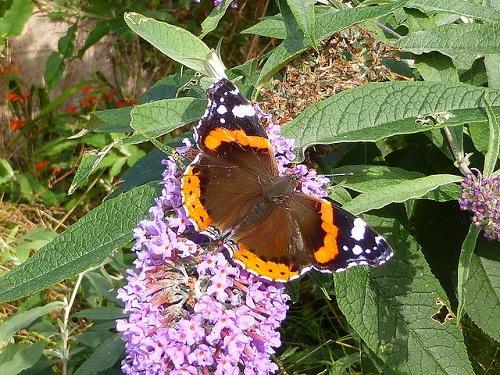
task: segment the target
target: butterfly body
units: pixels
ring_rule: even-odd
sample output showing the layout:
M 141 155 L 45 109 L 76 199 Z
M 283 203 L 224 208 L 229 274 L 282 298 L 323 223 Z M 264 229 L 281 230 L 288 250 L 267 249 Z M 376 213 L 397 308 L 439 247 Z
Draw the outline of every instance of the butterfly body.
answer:
M 356 265 L 369 265 L 376 266 L 385 262 L 392 256 L 392 250 L 386 241 L 361 220 L 329 201 L 302 193 L 299 189 L 298 175 L 280 175 L 270 141 L 254 109 L 229 79 L 221 78 L 207 90 L 209 100 L 206 112 L 195 129 L 195 138 L 200 152 L 186 170 L 182 178 L 182 190 L 183 204 L 190 219 L 199 231 L 224 242 L 236 261 L 251 272 L 267 279 L 282 281 L 287 281 L 295 278 L 313 267 L 323 272 L 339 271 Z

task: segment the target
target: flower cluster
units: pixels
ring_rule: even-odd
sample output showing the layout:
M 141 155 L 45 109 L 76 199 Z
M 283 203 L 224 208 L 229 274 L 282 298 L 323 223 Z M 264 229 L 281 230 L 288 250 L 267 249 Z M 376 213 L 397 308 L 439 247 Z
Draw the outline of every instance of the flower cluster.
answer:
M 128 270 L 127 285 L 119 291 L 118 295 L 125 303 L 125 311 L 130 313 L 129 319 L 117 321 L 117 330 L 122 332 L 126 341 L 127 356 L 122 365 L 122 370 L 128 374 L 271 374 L 279 369 L 270 359 L 282 342 L 277 331 L 286 315 L 289 296 L 284 293 L 284 283 L 266 281 L 249 273 L 238 265 L 233 265 L 225 258 L 223 248 L 211 249 L 206 237 L 197 233 L 187 217 L 183 207 L 180 188 L 180 172 L 175 161 L 171 158 L 164 161 L 164 190 L 150 211 L 154 218 L 140 222 L 134 233 L 136 241 L 133 249 L 137 252 L 136 271 Z M 294 142 L 279 135 L 280 126 L 271 125 L 268 129 L 268 134 L 277 155 L 280 173 L 295 173 L 304 191 L 318 193 L 322 196 L 326 194 L 321 187 L 330 181 L 301 166 L 287 166 L 294 157 L 293 152 Z M 189 155 L 191 143 L 185 139 L 185 146 L 177 149 L 182 156 Z
M 96 108 L 122 108 L 128 106 L 133 106 L 138 103 L 132 99 L 128 101 L 122 98 L 115 100 L 115 93 L 110 91 L 106 91 L 101 88 L 96 88 L 91 85 L 87 85 L 80 90 L 86 95 L 80 100 L 79 106 L 72 105 L 67 108 L 67 112 L 70 114 L 74 114 L 78 111 L 85 113 Z
M 476 178 L 473 173 L 469 172 L 461 184 L 462 192 L 458 201 L 461 209 L 471 211 L 474 215 L 470 218 L 477 226 L 481 230 L 485 231 L 485 237 L 491 240 L 500 238 L 500 176 L 484 179 L 480 172 Z

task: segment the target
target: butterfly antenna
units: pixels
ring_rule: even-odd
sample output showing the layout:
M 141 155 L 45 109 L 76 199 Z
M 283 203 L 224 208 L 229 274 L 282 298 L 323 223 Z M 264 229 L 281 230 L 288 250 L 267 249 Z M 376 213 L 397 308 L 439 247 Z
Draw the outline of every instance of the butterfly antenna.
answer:
M 214 78 L 218 80 L 224 78 L 228 79 L 225 73 L 226 68 L 219 57 L 216 52 L 212 50 L 207 54 L 205 62 L 203 60 L 204 65 L 209 77 Z

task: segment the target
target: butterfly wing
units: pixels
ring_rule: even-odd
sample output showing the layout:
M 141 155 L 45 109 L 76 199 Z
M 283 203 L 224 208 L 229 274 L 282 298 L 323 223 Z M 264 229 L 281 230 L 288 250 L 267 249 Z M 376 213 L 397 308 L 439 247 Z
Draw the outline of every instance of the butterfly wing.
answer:
M 232 250 L 235 260 L 244 265 L 248 270 L 266 278 L 279 281 L 286 281 L 296 278 L 312 267 L 323 272 L 335 272 L 359 265 L 379 266 L 392 257 L 393 251 L 387 242 L 361 219 L 354 216 L 347 211 L 329 201 L 300 193 L 296 193 L 285 203 L 268 206 L 268 212 L 258 220 L 247 225 L 240 224 L 231 237 L 239 245 Z
M 216 237 L 226 234 L 242 220 L 246 211 L 257 205 L 262 193 L 262 183 L 266 183 L 277 174 L 276 165 L 270 143 L 266 133 L 257 116 L 254 109 L 235 86 L 226 79 L 221 79 L 213 84 L 207 91 L 209 101 L 206 112 L 195 129 L 195 138 L 201 152 L 186 170 L 182 178 L 182 187 L 183 203 L 189 217 L 200 231 Z
M 245 221 L 240 223 L 234 230 L 229 240 L 238 245 L 231 248 L 234 259 L 248 270 L 265 278 L 280 281 L 287 281 L 297 277 L 312 265 L 310 255 L 306 252 L 307 248 L 311 248 L 310 243 L 315 241 L 313 237 L 304 236 L 299 225 L 309 219 L 313 222 L 317 222 L 312 211 L 305 211 L 300 213 L 302 220 L 298 221 L 295 216 L 299 212 L 293 212 L 286 202 L 265 204 L 263 209 L 256 208 L 257 215 L 248 214 Z
M 329 201 L 297 192 L 291 199 L 290 206 L 292 214 L 304 239 L 304 251 L 309 254 L 311 266 L 322 272 L 334 272 L 341 271 L 354 266 L 361 265 L 379 266 L 392 257 L 393 251 L 387 241 L 370 227 L 361 219 Z M 315 213 L 305 217 L 302 212 Z

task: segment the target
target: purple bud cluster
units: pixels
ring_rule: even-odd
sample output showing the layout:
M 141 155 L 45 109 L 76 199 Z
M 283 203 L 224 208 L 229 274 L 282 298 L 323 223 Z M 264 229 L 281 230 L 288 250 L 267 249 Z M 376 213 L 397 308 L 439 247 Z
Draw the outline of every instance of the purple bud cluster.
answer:
M 472 212 L 471 220 L 475 223 L 480 230 L 484 230 L 484 236 L 490 240 L 500 239 L 500 176 L 488 178 L 484 178 L 479 172 L 477 178 L 473 173 L 468 172 L 461 184 L 462 192 L 458 201 L 461 209 Z

